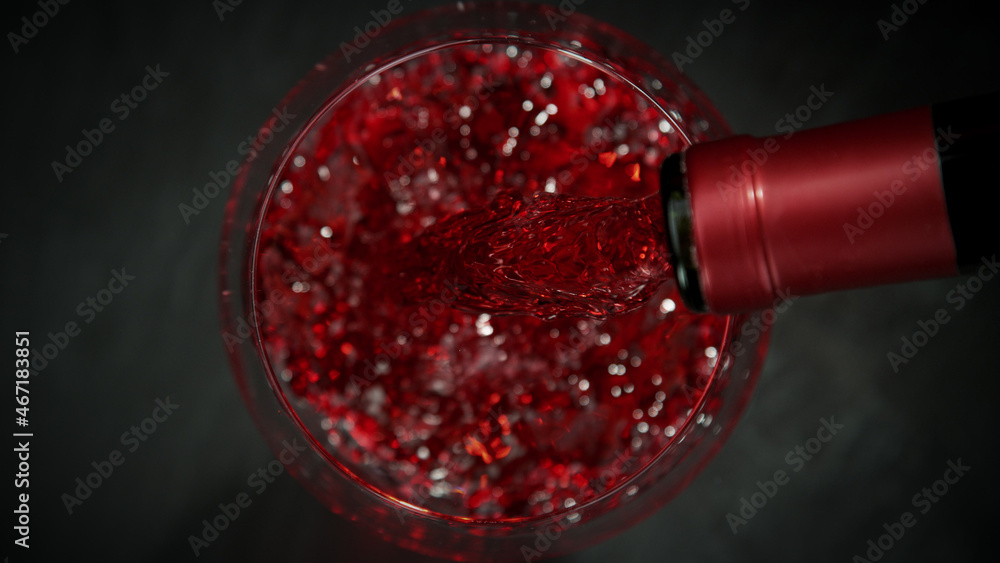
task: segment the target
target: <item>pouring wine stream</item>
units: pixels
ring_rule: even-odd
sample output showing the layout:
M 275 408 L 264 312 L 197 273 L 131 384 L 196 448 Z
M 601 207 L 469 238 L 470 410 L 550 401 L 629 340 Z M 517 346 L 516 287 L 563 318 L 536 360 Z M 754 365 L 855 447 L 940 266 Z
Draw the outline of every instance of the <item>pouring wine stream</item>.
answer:
M 668 259 L 666 228 L 659 192 L 640 199 L 609 197 L 579 197 L 541 193 L 525 195 L 513 190 L 501 190 L 489 205 L 455 214 L 429 227 L 405 252 L 417 262 L 428 256 L 438 256 L 440 260 L 410 264 L 402 271 L 405 298 L 422 302 L 437 295 L 446 283 L 454 287 L 457 297 L 453 305 L 465 311 L 493 314 L 529 314 L 545 318 L 560 316 L 587 316 L 600 319 L 637 309 L 673 276 Z

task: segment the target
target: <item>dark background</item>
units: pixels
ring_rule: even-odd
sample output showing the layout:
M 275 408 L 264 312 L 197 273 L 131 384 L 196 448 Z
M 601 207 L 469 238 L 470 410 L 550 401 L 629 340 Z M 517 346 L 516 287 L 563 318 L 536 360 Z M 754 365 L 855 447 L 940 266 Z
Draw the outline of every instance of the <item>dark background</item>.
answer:
M 35 349 L 73 320 L 82 330 L 31 382 L 31 555 L 40 560 L 174 561 L 194 559 L 187 538 L 246 486 L 246 476 L 273 459 L 241 402 L 224 355 L 217 316 L 217 254 L 224 195 L 185 225 L 177 208 L 222 168 L 297 80 L 387 4 L 382 0 L 268 3 L 246 0 L 221 21 L 210 3 L 69 3 L 17 53 L 3 44 L 3 195 L 0 212 L 0 329 L 6 342 L 0 353 L 11 358 L 13 331 L 31 331 Z M 912 506 L 910 497 L 943 475 L 949 459 L 973 468 L 881 559 L 885 561 L 966 561 L 992 554 L 998 504 L 995 426 L 997 314 L 1000 310 L 1000 281 L 989 282 L 961 312 L 944 300 L 959 280 L 952 279 L 801 299 L 780 317 L 755 398 L 728 442 L 711 465 L 670 505 L 621 536 L 560 561 L 849 561 Z M 773 135 L 776 121 L 806 101 L 811 86 L 823 85 L 835 95 L 807 124 L 812 127 L 999 89 L 997 25 L 981 3 L 929 0 L 886 42 L 875 23 L 892 12 L 891 1 L 795 3 L 755 0 L 684 72 L 706 91 L 736 132 Z M 289 476 L 280 476 L 199 558 L 210 561 L 389 561 L 421 559 L 373 539 L 325 509 Z M 687 38 L 733 3 L 725 1 L 588 2 L 580 10 L 628 31 L 666 55 L 685 48 Z M 725 517 L 785 464 L 785 453 L 815 435 L 821 417 L 832 417 L 846 427 L 734 536 Z M 171 73 L 61 184 L 49 164 L 110 113 L 109 103 L 141 81 L 147 64 Z M 181 407 L 70 516 L 59 497 L 121 445 L 119 435 L 151 414 L 156 399 L 169 398 Z M 948 308 L 952 320 L 897 374 L 885 358 L 939 308 Z M 137 278 L 88 324 L 76 307 L 108 284 L 113 268 Z M 39 7 L 26 1 L 7 8 L 1 30 L 16 31 Z M 25 550 L 6 544 L 10 562 L 27 560 Z M 406 14 L 436 3 L 404 0 Z M 995 176 L 979 189 L 995 192 Z

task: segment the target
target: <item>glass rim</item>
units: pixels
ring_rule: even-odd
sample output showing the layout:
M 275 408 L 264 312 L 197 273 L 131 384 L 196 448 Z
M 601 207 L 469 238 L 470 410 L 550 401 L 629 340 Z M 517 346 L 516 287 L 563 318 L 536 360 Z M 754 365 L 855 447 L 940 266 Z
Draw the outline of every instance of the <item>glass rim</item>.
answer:
M 493 528 L 499 525 L 533 523 L 559 520 L 575 512 L 587 510 L 626 490 L 666 457 L 671 456 L 699 425 L 695 422 L 722 376 L 733 364 L 724 360 L 733 341 L 735 328 L 743 316 L 727 315 L 716 363 L 698 399 L 674 435 L 644 464 L 622 479 L 581 503 L 570 507 L 559 507 L 547 514 L 489 519 L 453 515 L 424 508 L 391 495 L 357 474 L 334 456 L 301 418 L 297 409 L 283 390 L 282 382 L 264 347 L 260 329 L 263 316 L 256 294 L 257 290 L 258 253 L 263 227 L 263 218 L 270 207 L 275 190 L 279 188 L 279 173 L 290 165 L 297 148 L 343 99 L 362 86 L 371 78 L 406 62 L 437 51 L 478 44 L 525 45 L 556 52 L 592 66 L 622 82 L 652 105 L 663 119 L 667 120 L 688 146 L 693 143 L 690 133 L 653 94 L 607 62 L 599 59 L 593 51 L 582 45 L 573 45 L 577 52 L 555 41 L 547 42 L 511 31 L 507 34 L 497 31 L 474 34 L 470 31 L 464 36 L 452 34 L 450 39 L 412 50 L 424 40 L 404 42 L 388 52 L 375 54 L 382 62 L 363 65 L 360 76 L 355 69 L 353 80 L 346 80 L 320 103 L 319 108 L 302 123 L 284 147 L 280 158 L 272 164 L 267 184 L 258 191 L 260 199 L 250 217 L 252 231 L 246 233 L 250 241 L 245 252 L 246 260 L 241 282 L 246 284 L 248 301 L 248 320 L 252 329 L 252 340 L 259 364 L 263 367 L 269 388 L 300 434 L 314 451 L 334 470 L 381 501 L 391 510 L 404 510 L 411 516 L 461 524 L 474 528 Z M 676 86 L 692 99 L 714 126 L 728 132 L 728 127 L 710 103 L 684 79 L 672 75 Z M 643 43 L 618 28 L 576 12 L 565 18 L 598 23 L 605 32 L 617 35 L 633 47 Z M 515 6 L 524 6 L 539 13 L 548 6 L 516 2 L 465 2 L 466 9 L 492 9 Z M 283 99 L 283 105 L 300 95 L 301 88 L 312 83 L 328 68 L 321 62 Z M 446 5 L 414 13 L 393 23 L 383 34 L 413 18 L 425 17 L 429 14 L 454 12 L 456 5 Z

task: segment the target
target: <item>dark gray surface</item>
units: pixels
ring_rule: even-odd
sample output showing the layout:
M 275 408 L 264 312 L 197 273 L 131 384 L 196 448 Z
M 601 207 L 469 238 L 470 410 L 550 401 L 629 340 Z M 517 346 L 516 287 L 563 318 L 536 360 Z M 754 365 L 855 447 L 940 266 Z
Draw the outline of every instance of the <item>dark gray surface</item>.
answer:
M 124 268 L 137 278 L 32 381 L 31 554 L 40 560 L 176 561 L 194 559 L 186 539 L 245 487 L 245 478 L 272 458 L 241 404 L 218 337 L 216 293 L 217 247 L 224 204 L 221 196 L 186 226 L 176 208 L 237 154 L 237 147 L 311 65 L 333 51 L 386 2 L 270 3 L 245 1 L 221 22 L 210 4 L 69 3 L 16 55 L 4 44 L 5 105 L 4 168 L 8 174 L 0 217 L 0 290 L 4 339 L 17 330 L 31 330 L 36 344 L 78 317 L 77 305 L 107 285 L 111 270 Z M 905 510 L 912 510 L 911 496 L 943 475 L 948 460 L 960 458 L 973 468 L 881 560 L 886 561 L 966 561 L 990 554 L 998 501 L 994 402 L 1000 281 L 989 282 L 968 306 L 956 313 L 944 299 L 959 279 L 836 294 L 797 301 L 776 325 L 768 361 L 748 412 L 714 462 L 668 507 L 612 541 L 560 561 L 849 561 Z M 925 103 L 1000 89 L 997 73 L 1000 39 L 980 3 L 928 1 L 884 42 L 875 21 L 891 15 L 891 2 L 792 3 L 755 0 L 686 71 L 717 105 L 736 131 L 765 136 L 821 83 L 836 94 L 807 125 L 817 126 Z M 200 556 L 205 560 L 369 561 L 420 560 L 371 538 L 329 512 L 285 474 Z M 731 2 L 604 2 L 589 0 L 580 10 L 625 29 L 668 56 Z M 847 426 L 735 536 L 724 519 L 762 481 L 786 465 L 785 453 L 815 434 L 821 417 L 833 417 Z M 120 443 L 119 436 L 151 413 L 156 399 L 169 397 L 181 407 L 70 517 L 59 497 Z M 171 75 L 60 184 L 49 164 L 110 113 L 109 103 L 143 79 L 145 65 L 158 64 Z M 900 373 L 894 374 L 885 357 L 941 306 L 952 311 L 952 319 Z M 20 2 L 3 17 L 4 31 L 12 31 L 38 7 Z M 26 560 L 24 551 L 7 546 L 10 562 Z M 404 1 L 407 13 L 433 3 Z

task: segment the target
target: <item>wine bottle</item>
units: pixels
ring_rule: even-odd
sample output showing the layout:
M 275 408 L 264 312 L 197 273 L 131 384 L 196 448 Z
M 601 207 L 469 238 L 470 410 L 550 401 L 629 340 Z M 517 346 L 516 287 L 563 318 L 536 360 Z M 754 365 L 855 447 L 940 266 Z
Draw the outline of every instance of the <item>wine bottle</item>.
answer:
M 661 190 L 673 265 L 682 297 L 691 310 L 735 313 L 768 308 L 782 295 L 804 295 L 893 283 L 952 276 L 972 270 L 991 276 L 996 270 L 997 230 L 994 224 L 998 181 L 994 163 L 1000 152 L 1000 95 L 992 95 L 926 106 L 842 124 L 765 138 L 739 136 L 695 145 L 666 159 L 661 169 Z

